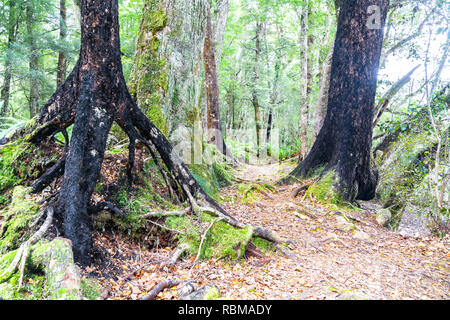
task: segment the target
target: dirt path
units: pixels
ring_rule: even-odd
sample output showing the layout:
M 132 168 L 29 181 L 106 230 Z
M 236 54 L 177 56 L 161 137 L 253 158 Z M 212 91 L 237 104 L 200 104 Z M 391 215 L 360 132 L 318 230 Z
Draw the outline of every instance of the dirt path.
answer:
M 200 283 L 213 284 L 220 288 L 222 296 L 229 299 L 338 299 L 342 298 L 397 299 L 450 299 L 449 271 L 450 267 L 449 251 L 450 237 L 422 239 L 405 238 L 389 230 L 378 226 L 373 212 L 343 212 L 347 217 L 351 216 L 358 220 L 349 225 L 336 211 L 300 196 L 294 199 L 292 193 L 296 185 L 281 188 L 267 196 L 261 195 L 255 203 L 243 204 L 237 191 L 238 185 L 223 190 L 222 195 L 226 201 L 221 205 L 242 222 L 265 226 L 276 232 L 281 237 L 292 241 L 291 249 L 296 259 L 289 258 L 277 253 L 270 253 L 264 260 L 253 257 L 231 265 L 215 260 L 201 262 L 191 270 L 192 261 L 181 261 L 173 271 L 159 271 L 156 266 L 150 266 L 138 276 L 128 281 L 108 281 L 111 289 L 109 298 L 122 299 L 136 299 L 160 280 L 191 277 Z M 245 166 L 236 175 L 242 178 L 253 181 L 275 181 L 289 170 L 286 166 L 269 165 L 259 167 Z M 124 273 L 145 261 L 153 261 L 170 255 L 170 250 L 137 251 L 134 245 L 134 258 L 130 255 L 128 266 L 119 253 L 120 263 L 126 265 Z M 177 297 L 177 288 L 161 292 L 158 299 L 172 299 Z M 108 239 L 116 244 L 120 248 L 122 240 Z M 122 247 L 125 254 L 129 245 L 124 242 Z

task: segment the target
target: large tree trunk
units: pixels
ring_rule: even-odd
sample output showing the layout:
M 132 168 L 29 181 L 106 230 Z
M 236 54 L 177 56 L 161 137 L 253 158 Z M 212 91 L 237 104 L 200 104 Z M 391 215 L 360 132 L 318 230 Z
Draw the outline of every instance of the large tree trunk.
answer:
M 125 108 L 124 92 L 126 92 L 125 83 L 122 73 L 117 1 L 102 1 L 86 0 L 81 2 L 81 47 L 78 72 L 81 85 L 76 110 L 72 136 L 66 161 L 65 170 L 58 203 L 58 211 L 63 212 L 65 237 L 72 240 L 75 256 L 80 258 L 88 256 L 92 243 L 88 213 L 88 205 L 101 169 L 106 143 L 107 136 L 119 108 Z
M 174 133 L 180 128 L 187 128 L 192 138 L 195 124 L 201 121 L 201 106 L 203 87 L 202 75 L 203 67 L 203 50 L 206 21 L 206 15 L 209 4 L 209 0 L 194 0 L 190 1 L 180 0 L 145 0 L 134 65 L 130 80 L 130 92 L 144 112 L 173 142 L 177 142 L 178 137 Z
M 378 176 L 376 169 L 371 157 L 371 152 L 373 108 L 375 98 L 377 79 L 383 36 L 383 29 L 389 5 L 389 0 L 365 0 L 363 1 L 346 1 L 341 3 L 336 40 L 333 54 L 330 86 L 327 113 L 321 130 L 311 150 L 305 159 L 282 181 L 287 182 L 296 177 L 305 177 L 321 166 L 325 166 L 322 175 L 332 172 L 334 180 L 334 189 L 341 199 L 345 200 L 362 199 L 366 200 L 374 197 Z M 378 10 L 379 15 L 372 16 L 374 9 Z
M 216 64 L 217 74 L 219 74 L 220 64 L 221 59 L 222 49 L 227 22 L 229 7 L 229 0 L 216 0 L 214 6 L 214 16 L 212 28 L 213 30 L 213 38 L 214 44 L 215 60 Z
M 210 9 L 209 8 L 207 15 L 206 31 L 204 43 L 203 55 L 204 59 L 205 77 L 207 116 L 208 143 L 215 145 L 224 155 L 227 155 L 227 148 L 223 138 L 223 136 L 220 116 L 219 99 L 219 90 L 217 68 L 217 61 L 215 57 L 211 21 Z M 232 156 L 229 153 L 228 156 Z

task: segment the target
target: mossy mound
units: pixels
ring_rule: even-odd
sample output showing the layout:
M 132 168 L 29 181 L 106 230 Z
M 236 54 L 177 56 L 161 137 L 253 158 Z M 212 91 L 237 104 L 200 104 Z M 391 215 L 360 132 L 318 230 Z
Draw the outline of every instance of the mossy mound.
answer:
M 203 211 L 198 221 L 196 216 L 171 216 L 166 218 L 165 225 L 169 228 L 178 232 L 175 236 L 179 242 L 183 242 L 189 244 L 189 254 L 193 255 L 197 255 L 201 241 L 202 235 L 209 225 L 213 224 L 206 235 L 198 259 L 208 259 L 213 257 L 218 258 L 229 258 L 232 260 L 240 259 L 244 254 L 253 235 L 253 231 L 251 227 L 240 229 L 234 227 L 223 221 L 217 221 L 217 217 Z
M 18 186 L 13 189 L 11 203 L 4 209 L 0 211 L 0 215 L 2 217 L 0 232 L 0 253 L 4 253 L 10 250 L 16 249 L 20 245 L 19 240 L 24 241 L 29 237 L 29 230 L 27 230 L 29 225 L 37 216 L 39 210 L 39 206 L 30 194 L 31 188 L 27 188 L 22 186 Z
M 215 162 L 210 165 L 204 164 L 193 164 L 188 167 L 192 175 L 197 182 L 208 195 L 216 201 L 219 202 L 220 200 L 220 196 L 219 194 L 220 188 L 230 185 L 234 177 L 231 171 L 231 169 L 228 164 Z
M 34 153 L 34 148 L 31 144 L 24 141 L 24 139 L 19 139 L 0 149 L 0 192 L 19 184 L 33 174 L 33 168 L 29 166 L 25 159 L 29 157 L 30 154 Z
M 255 193 L 260 193 L 265 194 L 263 193 L 273 192 L 275 189 L 275 187 L 266 183 L 253 182 L 249 183 L 241 183 L 238 188 L 239 193 L 242 195 L 242 200 L 240 200 L 244 203 L 251 203 L 255 202 L 258 198 L 257 194 Z
M 17 292 L 17 288 L 20 276 L 19 273 L 15 273 L 3 282 L 0 282 L 0 298 L 7 300 L 41 300 L 44 296 L 44 286 L 45 278 L 42 274 L 38 273 L 33 273 L 27 270 L 26 268 L 24 277 L 25 276 L 27 280 L 24 285 L 22 292 Z M 2 274 L 8 267 L 10 265 L 16 254 L 17 250 L 14 250 L 0 256 L 0 274 Z
M 69 240 L 62 238 L 56 238 L 52 241 L 42 240 L 30 248 L 30 254 L 26 265 L 24 277 L 25 281 L 23 288 L 19 291 L 17 290 L 20 273 L 16 272 L 0 283 L 0 298 L 8 300 L 40 300 L 44 299 L 55 300 L 78 300 L 83 297 L 90 300 L 95 300 L 99 298 L 101 294 L 101 288 L 97 280 L 89 278 L 80 279 L 78 267 L 74 263 L 71 244 Z M 6 253 L 0 257 L 0 275 L 10 265 L 16 254 L 17 250 Z
M 326 203 L 330 203 L 338 205 L 342 205 L 342 199 L 340 193 L 337 192 L 335 186 L 337 183 L 335 180 L 335 175 L 334 171 L 330 171 L 321 177 L 319 181 L 313 184 L 307 189 L 306 194 L 308 196 L 313 195 L 319 202 Z

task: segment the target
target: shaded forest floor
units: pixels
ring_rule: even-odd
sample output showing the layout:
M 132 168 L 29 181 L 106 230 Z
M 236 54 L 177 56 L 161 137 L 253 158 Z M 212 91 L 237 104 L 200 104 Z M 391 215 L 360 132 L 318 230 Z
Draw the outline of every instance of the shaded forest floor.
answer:
M 361 203 L 362 210 L 344 209 L 322 204 L 300 193 L 295 199 L 292 194 L 299 185 L 283 186 L 271 193 L 259 194 L 255 201 L 242 201 L 242 193 L 238 189 L 239 185 L 235 184 L 220 191 L 224 201 L 221 205 L 241 222 L 264 226 L 274 231 L 282 238 L 294 242 L 289 246 L 296 258 L 290 258 L 277 252 L 267 251 L 263 257 L 251 256 L 236 262 L 214 259 L 193 264 L 194 258 L 181 260 L 171 269 L 160 270 L 159 265 L 150 263 L 171 257 L 174 248 L 162 247 L 150 250 L 142 248 L 140 243 L 115 233 L 99 233 L 95 235 L 96 244 L 105 254 L 102 265 L 84 268 L 84 274 L 96 275 L 104 287 L 103 299 L 139 299 L 162 280 L 177 279 L 191 279 L 200 284 L 212 284 L 218 287 L 223 298 L 230 299 L 408 299 L 450 299 L 450 267 L 449 236 L 442 238 L 435 237 L 422 239 L 406 238 L 377 224 L 373 210 L 378 205 L 370 202 Z M 238 171 L 237 176 L 247 181 L 272 183 L 288 172 L 292 167 L 275 165 L 245 166 Z M 156 299 L 176 299 L 180 289 L 175 287 L 160 293 Z

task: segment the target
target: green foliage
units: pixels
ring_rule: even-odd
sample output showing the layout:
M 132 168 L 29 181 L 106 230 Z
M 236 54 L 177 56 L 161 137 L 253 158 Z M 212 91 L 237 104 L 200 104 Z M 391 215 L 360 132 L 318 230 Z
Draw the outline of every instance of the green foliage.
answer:
M 92 278 L 83 278 L 80 283 L 81 295 L 89 300 L 96 300 L 100 298 L 102 292 L 101 291 L 101 287 L 99 283 L 96 279 Z
M 17 290 L 20 274 L 16 273 L 14 274 L 5 281 L 0 281 L 0 297 L 5 300 L 41 300 L 45 298 L 45 277 L 38 272 L 33 272 L 26 268 L 25 269 L 24 277 L 28 280 L 24 284 L 23 288 L 19 293 Z M 9 267 L 17 252 L 17 249 L 6 253 L 0 256 L 0 275 Z

